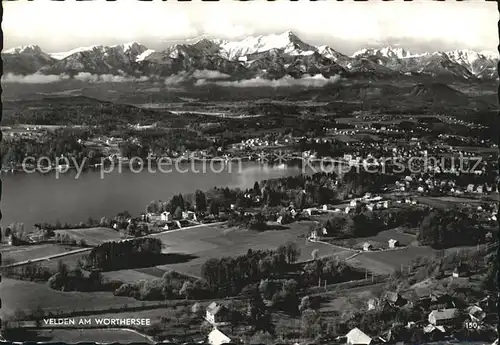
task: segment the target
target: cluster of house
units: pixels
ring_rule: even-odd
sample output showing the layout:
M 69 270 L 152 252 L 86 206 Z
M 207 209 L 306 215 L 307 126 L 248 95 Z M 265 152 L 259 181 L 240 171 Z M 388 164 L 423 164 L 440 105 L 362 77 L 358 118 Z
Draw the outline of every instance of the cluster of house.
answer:
M 315 229 L 310 232 L 308 236 L 308 240 L 311 241 L 321 241 L 323 238 L 328 236 L 328 233 L 326 228 L 321 228 L 323 229 Z M 361 243 L 361 247 L 363 251 L 371 251 L 376 249 L 373 243 L 367 242 Z M 388 248 L 392 249 L 396 248 L 400 246 L 400 242 L 398 240 L 394 239 L 389 239 L 388 242 Z
M 165 230 L 176 228 L 181 228 L 183 223 L 187 223 L 188 221 L 193 222 L 198 222 L 198 218 L 196 212 L 187 210 L 189 211 L 183 211 L 181 218 L 174 219 L 172 212 L 164 211 L 159 214 L 149 212 L 141 214 L 141 216 L 139 220 L 144 222 L 151 223 L 161 223 L 164 227 Z
M 241 150 L 249 148 L 261 147 L 272 146 L 283 145 L 287 145 L 292 143 L 296 141 L 296 139 L 290 138 L 285 138 L 274 140 L 265 140 L 261 138 L 251 138 L 246 140 L 242 140 L 241 143 L 235 144 L 232 145 L 232 148 Z
M 248 193 L 245 193 L 243 198 L 253 201 L 253 203 L 258 204 L 262 201 L 262 199 L 260 195 Z M 235 209 L 236 207 L 235 205 L 231 205 L 231 209 Z M 263 188 L 261 192 L 262 194 L 263 192 Z
M 300 217 L 301 213 L 295 209 L 294 205 L 292 204 L 291 204 L 280 213 L 282 214 L 278 214 L 276 222 L 281 225 L 286 224 L 298 219 Z M 302 211 L 309 216 L 313 214 L 313 209 L 305 209 L 307 210 Z
M 367 310 L 373 310 L 381 306 L 381 302 L 385 306 L 390 306 L 394 308 L 400 308 L 410 304 L 417 304 L 429 308 L 436 306 L 443 307 L 430 311 L 425 323 L 419 325 L 414 322 L 409 322 L 405 327 L 412 330 L 421 326 L 424 333 L 434 339 L 442 338 L 449 334 L 449 330 L 454 328 L 461 327 L 462 317 L 465 317 L 480 328 L 487 315 L 482 308 L 487 308 L 491 301 L 488 297 L 482 300 L 476 305 L 469 306 L 464 309 L 465 315 L 462 316 L 456 306 L 452 296 L 425 288 L 420 288 L 415 290 L 416 298 L 416 302 L 411 302 L 399 294 L 391 291 L 385 293 L 382 300 L 369 299 Z M 377 343 L 385 343 L 391 340 L 391 330 L 383 337 L 379 336 L 373 338 L 363 332 L 357 328 L 353 328 L 346 336 L 346 343 L 352 345 L 367 345 Z
M 381 307 L 401 308 L 406 306 L 419 305 L 427 309 L 435 308 L 429 311 L 426 322 L 422 323 L 409 322 L 405 327 L 408 329 L 414 329 L 421 327 L 424 333 L 433 339 L 439 338 L 448 335 L 450 330 L 459 327 L 464 317 L 480 327 L 481 327 L 487 316 L 485 309 L 490 307 L 492 301 L 488 296 L 475 305 L 468 306 L 464 309 L 465 315 L 460 313 L 452 296 L 425 288 L 419 288 L 414 291 L 416 298 L 414 302 L 410 301 L 397 292 L 389 291 L 384 294 L 383 298 L 379 300 L 371 299 L 367 302 L 369 311 Z M 222 304 L 213 301 L 206 309 L 205 319 L 214 327 L 208 338 L 209 345 L 219 345 L 236 342 L 236 340 L 222 332 L 218 327 L 229 324 L 231 319 L 231 313 L 229 309 Z M 371 337 L 358 328 L 353 328 L 343 337 L 339 337 L 337 340 L 345 339 L 346 344 L 351 345 L 368 345 L 378 343 L 386 343 L 392 340 L 391 330 L 383 336 Z
M 389 132 L 392 133 L 399 133 L 403 132 L 403 131 L 399 129 L 396 125 L 392 124 L 380 126 L 380 128 L 377 128 L 372 125 L 365 125 L 355 124 L 355 128 L 359 130 L 369 131 L 375 133 Z
M 101 145 L 117 147 L 124 142 L 124 138 L 114 137 L 100 136 L 98 137 L 89 139 L 86 141 L 79 139 L 76 141 L 80 144 L 89 145 Z M 135 143 L 139 143 L 138 139 L 131 139 Z
M 26 244 L 35 244 L 40 243 L 47 239 L 46 232 L 36 223 L 32 232 L 21 237 L 22 239 L 17 236 L 10 228 L 6 228 L 5 235 L 1 240 L 5 242 L 8 246 L 14 246 Z
M 9 137 L 13 139 L 28 139 L 39 138 L 46 134 L 48 131 L 47 129 L 40 126 L 17 126 L 14 128 L 6 126 L 3 126 L 2 129 L 5 137 Z
M 395 182 L 396 188 L 401 191 L 415 191 L 419 193 L 437 192 L 450 193 L 454 195 L 473 194 L 487 194 L 496 191 L 496 186 L 488 184 L 469 184 L 465 187 L 458 186 L 453 180 L 442 180 L 429 177 L 426 178 L 407 175 L 403 180 Z
M 388 245 L 387 243 L 389 249 L 393 249 L 399 247 L 401 245 L 399 241 L 391 238 L 387 241 Z M 362 250 L 365 251 L 371 251 L 375 249 L 376 249 L 374 244 L 369 242 L 364 242 L 361 246 Z
M 460 124 L 466 126 L 471 129 L 486 129 L 487 127 L 477 123 L 469 122 L 446 115 L 439 115 L 438 118 L 449 123 L 456 124 Z
M 153 213 L 146 213 L 141 215 L 141 219 L 142 221 L 151 222 L 170 222 L 174 220 L 173 214 L 172 213 L 167 211 L 164 211 L 159 214 Z M 198 221 L 197 220 L 196 212 L 192 211 L 183 211 L 181 220 L 182 219 L 194 221 Z
M 486 204 L 480 205 L 475 207 L 475 210 L 470 210 L 475 213 L 476 213 L 481 216 L 482 215 L 489 221 L 495 222 L 497 221 L 498 209 L 498 203 L 489 203 L 491 204 Z
M 373 196 L 367 192 L 364 197 L 360 198 L 356 198 L 350 201 L 348 206 L 343 208 L 335 207 L 326 204 L 322 206 L 322 211 L 337 213 L 342 213 L 349 214 L 353 211 L 361 207 L 363 211 L 364 210 L 371 211 L 387 209 L 391 207 L 391 200 L 385 200 L 380 196 Z M 312 208 L 304 210 L 310 215 L 317 209 Z
M 465 190 L 466 193 L 474 193 L 479 194 L 490 193 L 494 190 L 494 186 L 493 185 L 483 184 L 476 184 L 478 185 L 472 184 L 468 184 Z
M 363 198 L 355 199 L 350 201 L 349 206 L 350 207 L 346 207 L 345 212 L 347 215 L 351 209 L 355 209 L 360 206 L 366 208 L 366 210 L 371 211 L 382 209 L 386 209 L 390 208 L 391 204 L 391 200 L 383 200 L 382 196 L 377 196 L 373 197 L 369 194 L 366 194 Z

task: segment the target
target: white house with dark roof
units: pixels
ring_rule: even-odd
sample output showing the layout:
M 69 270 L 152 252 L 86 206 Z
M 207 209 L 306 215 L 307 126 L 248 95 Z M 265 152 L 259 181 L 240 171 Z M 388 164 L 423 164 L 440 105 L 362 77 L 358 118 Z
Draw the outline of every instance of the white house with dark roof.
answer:
M 446 333 L 444 326 L 435 326 L 431 324 L 429 324 L 423 328 L 424 333 L 426 334 L 430 334 L 438 332 L 442 333 Z
M 205 317 L 207 321 L 214 325 L 220 325 L 228 323 L 230 320 L 230 313 L 229 309 L 225 306 L 216 302 L 212 302 L 207 308 Z
M 429 323 L 436 326 L 439 325 L 449 324 L 449 323 L 454 321 L 458 316 L 458 309 L 454 308 L 450 308 L 448 309 L 434 310 L 429 314 L 428 319 Z
M 207 339 L 209 344 L 212 345 L 220 345 L 230 343 L 232 342 L 232 339 L 228 336 L 215 327 L 214 328 L 209 334 Z
M 172 221 L 172 214 L 169 212 L 165 211 L 161 213 L 160 217 L 161 221 Z
M 377 299 L 373 298 L 372 298 L 368 300 L 367 304 L 367 308 L 368 310 L 372 310 L 376 309 L 379 303 Z
M 369 345 L 372 341 L 372 339 L 358 328 L 354 328 L 346 335 L 347 341 L 347 345 Z
M 373 245 L 367 242 L 364 242 L 362 246 L 364 251 L 369 251 L 373 249 Z
M 390 239 L 388 242 L 389 248 L 395 248 L 399 246 L 399 241 L 394 239 Z
M 405 305 L 407 302 L 408 301 L 399 294 L 399 293 L 391 291 L 387 291 L 384 295 L 384 298 L 386 302 L 393 306 L 399 307 Z
M 486 317 L 486 313 L 483 310 L 483 309 L 477 306 L 471 306 L 467 308 L 467 313 L 468 313 L 471 320 L 471 321 L 476 322 L 480 322 Z
M 183 211 L 182 214 L 182 218 L 185 219 L 190 220 L 197 221 L 196 213 L 192 211 Z

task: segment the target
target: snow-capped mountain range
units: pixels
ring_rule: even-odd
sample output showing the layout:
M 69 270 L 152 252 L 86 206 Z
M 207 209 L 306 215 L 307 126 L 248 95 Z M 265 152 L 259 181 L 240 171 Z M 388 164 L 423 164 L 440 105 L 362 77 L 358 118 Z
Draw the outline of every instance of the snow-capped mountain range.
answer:
M 167 76 L 181 72 L 191 72 L 197 70 L 208 70 L 215 71 L 235 79 L 259 77 L 268 78 L 280 78 L 284 76 L 300 77 L 306 74 L 314 75 L 321 73 L 326 77 L 339 74 L 347 76 L 352 75 L 366 74 L 372 77 L 394 77 L 404 75 L 428 75 L 462 80 L 485 79 L 498 79 L 496 68 L 498 61 L 498 54 L 462 50 L 416 54 L 400 48 L 387 47 L 378 49 L 363 49 L 350 56 L 343 54 L 328 46 L 316 46 L 303 42 L 294 32 L 288 31 L 281 34 L 251 37 L 236 41 L 202 39 L 194 43 L 173 45 L 162 51 L 155 51 L 137 42 L 110 46 L 99 45 L 79 48 L 66 52 L 47 54 L 39 47 L 33 45 L 11 49 L 1 52 L 4 63 L 4 73 L 20 74 L 24 75 L 33 73 L 74 75 L 80 73 L 145 76 Z

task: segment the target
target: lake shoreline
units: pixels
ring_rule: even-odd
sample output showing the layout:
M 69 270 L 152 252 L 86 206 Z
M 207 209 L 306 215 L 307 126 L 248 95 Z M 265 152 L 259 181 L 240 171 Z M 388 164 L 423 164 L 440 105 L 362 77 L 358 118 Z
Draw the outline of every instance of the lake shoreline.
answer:
M 183 168 L 183 172 L 176 171 L 151 173 L 146 170 L 136 173 L 128 169 L 116 170 L 101 175 L 98 171 L 86 171 L 76 178 L 76 170 L 56 174 L 56 170 L 49 173 L 10 173 L 2 175 L 3 182 L 2 223 L 6 226 L 14 222 L 23 222 L 27 227 L 39 223 L 77 223 L 90 217 L 98 219 L 104 216 L 111 217 L 123 211 L 128 211 L 133 214 L 139 214 L 145 210 L 145 206 L 153 200 L 167 200 L 179 193 L 193 193 L 198 189 L 204 191 L 217 187 L 242 188 L 240 189 L 252 188 L 255 182 L 279 177 L 294 176 L 304 173 L 303 169 L 296 166 L 284 165 L 269 165 L 252 162 L 244 162 L 239 170 L 235 165 L 231 171 L 228 167 L 220 171 L 202 170 L 200 166 L 196 170 Z

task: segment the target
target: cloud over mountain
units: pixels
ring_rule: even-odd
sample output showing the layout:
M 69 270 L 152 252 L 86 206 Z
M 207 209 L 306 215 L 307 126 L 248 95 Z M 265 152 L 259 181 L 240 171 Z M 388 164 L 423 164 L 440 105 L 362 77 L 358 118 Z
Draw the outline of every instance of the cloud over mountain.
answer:
M 3 83 L 10 83 L 33 84 L 45 84 L 57 82 L 67 79 L 69 79 L 69 76 L 61 75 L 46 75 L 38 73 L 27 75 L 18 75 L 11 73 L 9 73 L 1 77 Z
M 313 76 L 306 76 L 297 79 L 289 76 L 286 76 L 280 79 L 274 80 L 265 79 L 260 77 L 245 80 L 235 81 L 216 81 L 212 82 L 204 80 L 200 80 L 194 85 L 204 85 L 212 83 L 220 86 L 231 87 L 281 87 L 302 86 L 314 88 L 315 87 L 322 87 L 328 84 L 334 84 L 340 81 L 341 77 L 337 75 L 327 78 L 326 78 L 320 74 Z
M 216 71 L 212 70 L 195 70 L 192 75 L 194 79 L 225 79 L 230 78 L 230 75 Z
M 87 82 L 98 83 L 106 83 L 106 82 L 110 83 L 131 82 L 144 82 L 149 80 L 150 78 L 146 76 L 138 77 L 139 78 L 119 75 L 113 75 L 107 74 L 99 75 L 83 72 L 82 72 L 73 77 L 74 79 Z

